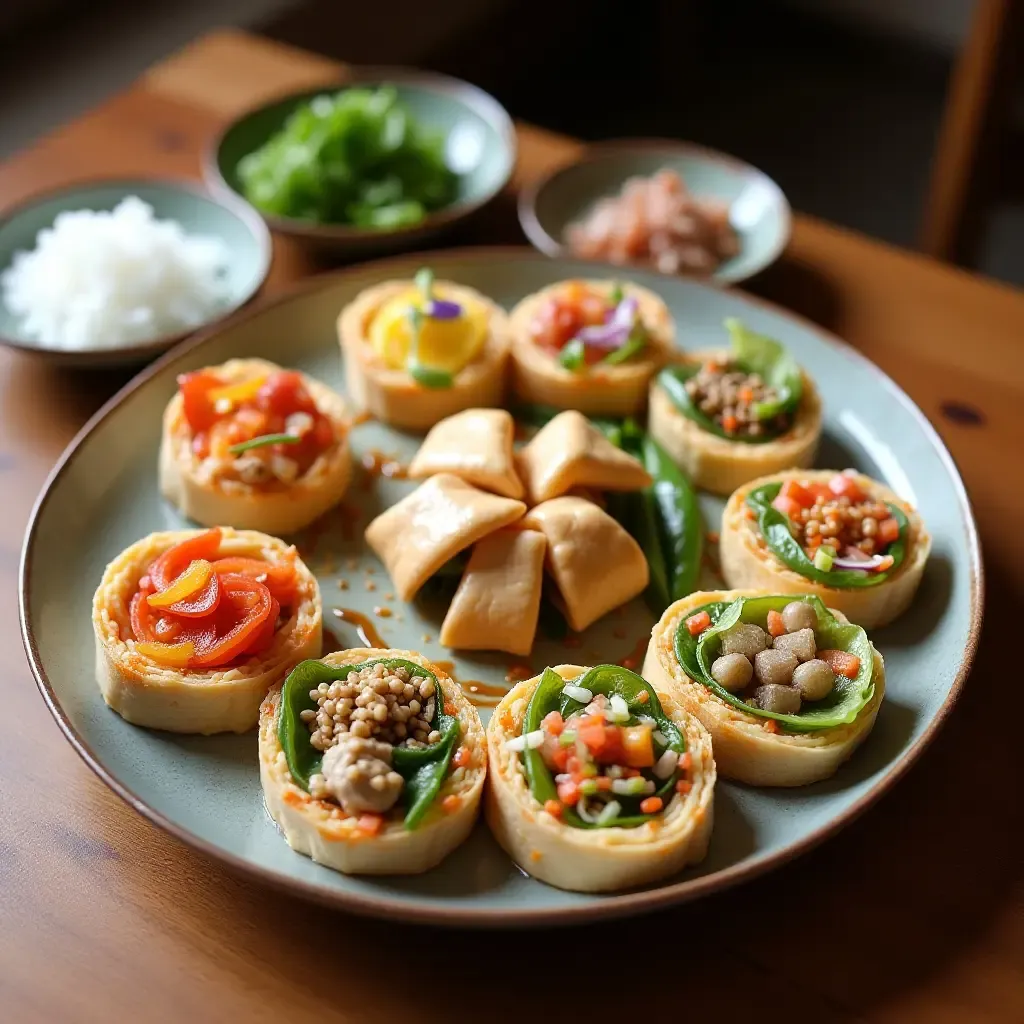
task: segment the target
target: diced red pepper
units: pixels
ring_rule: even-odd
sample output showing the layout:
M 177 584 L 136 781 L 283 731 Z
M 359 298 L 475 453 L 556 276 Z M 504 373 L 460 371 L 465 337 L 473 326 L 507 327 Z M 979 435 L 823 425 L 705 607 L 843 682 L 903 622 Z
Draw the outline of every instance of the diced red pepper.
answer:
M 558 800 L 550 799 L 544 802 L 544 810 L 553 817 L 560 819 L 562 816 L 562 809 L 563 805 Z
M 553 752 L 551 756 L 552 763 L 559 773 L 565 773 L 568 769 L 569 749 L 560 747 Z
M 876 538 L 881 545 L 888 545 L 894 543 L 899 537 L 900 528 L 897 519 L 890 517 L 879 521 L 877 529 Z
M 828 487 L 832 494 L 837 497 L 846 497 L 853 503 L 858 503 L 864 501 L 866 496 L 858 483 L 850 476 L 846 474 L 836 474 L 829 480 Z
M 360 815 L 357 819 L 356 825 L 359 831 L 371 836 L 375 836 L 382 830 L 384 823 L 384 819 L 382 815 L 368 812 Z
M 701 612 L 687 618 L 686 623 L 687 629 L 691 636 L 697 636 L 711 626 L 710 614 L 706 611 Z
M 641 813 L 648 814 L 655 814 L 662 810 L 663 802 L 661 798 L 656 796 L 651 796 L 641 801 L 639 807 Z
M 780 493 L 772 502 L 772 506 L 784 515 L 790 518 L 794 517 L 801 507 L 795 500 Z
M 767 630 L 772 637 L 777 637 L 783 635 L 787 632 L 781 613 L 773 609 L 768 612 L 767 617 Z
M 544 717 L 541 723 L 542 728 L 554 736 L 559 736 L 562 732 L 564 728 L 564 721 L 561 713 L 557 710 L 553 710 Z
M 571 781 L 567 781 L 558 784 L 556 788 L 559 800 L 566 805 L 571 806 L 577 803 L 579 799 L 579 794 L 578 783 Z
M 808 508 L 814 504 L 814 495 L 803 485 L 797 481 L 792 479 L 787 479 L 783 484 L 778 495 L 791 500 L 801 507 Z

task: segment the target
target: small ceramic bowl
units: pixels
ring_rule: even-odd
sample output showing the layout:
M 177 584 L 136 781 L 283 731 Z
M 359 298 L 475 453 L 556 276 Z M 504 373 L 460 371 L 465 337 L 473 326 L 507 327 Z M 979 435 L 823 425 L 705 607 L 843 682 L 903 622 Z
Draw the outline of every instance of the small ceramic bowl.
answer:
M 732 283 L 747 279 L 774 262 L 784 249 L 791 231 L 791 211 L 785 196 L 775 182 L 759 170 L 735 158 L 691 143 L 638 139 L 600 143 L 588 147 L 578 161 L 558 169 L 519 194 L 519 218 L 525 234 L 536 248 L 552 257 L 572 255 L 564 239 L 567 227 L 582 218 L 599 199 L 618 194 L 627 179 L 634 176 L 648 177 L 665 168 L 677 171 L 695 197 L 722 200 L 730 205 L 730 220 L 741 238 L 739 255 L 721 264 L 712 276 L 715 280 Z
M 221 239 L 230 254 L 226 275 L 229 299 L 215 315 L 190 330 L 114 347 L 79 349 L 59 348 L 45 340 L 29 336 L 18 317 L 7 305 L 0 288 L 0 344 L 32 352 L 66 367 L 130 366 L 150 360 L 196 330 L 208 326 L 238 310 L 254 296 L 264 282 L 271 264 L 272 246 L 270 235 L 260 216 L 250 206 L 237 198 L 213 199 L 199 185 L 175 181 L 117 179 L 76 184 L 29 198 L 0 217 L 0 274 L 10 266 L 17 252 L 35 249 L 38 232 L 52 226 L 59 213 L 78 210 L 109 211 L 127 196 L 136 196 L 152 207 L 156 220 L 173 220 L 180 224 L 186 234 Z
M 458 174 L 458 194 L 453 204 L 429 214 L 418 224 L 390 230 L 328 224 L 267 214 L 262 215 L 272 230 L 295 239 L 319 256 L 346 259 L 414 249 L 462 221 L 491 201 L 509 181 L 516 161 L 516 133 L 508 113 L 493 97 L 470 83 L 438 74 L 392 68 L 356 68 L 352 78 L 342 83 L 326 83 L 322 87 L 287 96 L 246 113 L 230 124 L 204 155 L 204 177 L 216 193 L 244 196 L 237 171 L 240 161 L 278 132 L 295 109 L 318 95 L 331 95 L 348 88 L 394 86 L 400 99 L 421 125 L 444 134 L 446 163 Z

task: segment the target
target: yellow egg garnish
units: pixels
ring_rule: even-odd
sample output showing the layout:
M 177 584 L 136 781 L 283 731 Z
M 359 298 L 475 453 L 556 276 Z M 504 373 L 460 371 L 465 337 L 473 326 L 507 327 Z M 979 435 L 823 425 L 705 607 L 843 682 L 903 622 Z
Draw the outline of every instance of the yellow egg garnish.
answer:
M 424 366 L 454 374 L 458 372 L 478 356 L 486 340 L 489 324 L 488 310 L 478 303 L 461 296 L 457 299 L 443 286 L 433 288 L 434 297 L 459 302 L 463 311 L 461 316 L 446 321 L 423 316 L 419 335 L 418 362 Z M 409 313 L 412 306 L 423 311 L 427 303 L 419 289 L 411 288 L 382 306 L 370 324 L 368 334 L 371 347 L 390 368 L 405 369 L 408 365 L 414 338 L 413 327 Z

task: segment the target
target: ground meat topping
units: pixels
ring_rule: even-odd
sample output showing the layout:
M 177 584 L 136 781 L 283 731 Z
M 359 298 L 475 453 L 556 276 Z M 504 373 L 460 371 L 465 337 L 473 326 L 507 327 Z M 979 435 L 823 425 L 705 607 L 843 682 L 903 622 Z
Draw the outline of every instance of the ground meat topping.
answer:
M 406 667 L 388 668 L 382 663 L 349 672 L 346 679 L 322 684 L 309 695 L 317 704 L 317 710 L 307 709 L 300 714 L 311 733 L 310 741 L 315 750 L 327 751 L 347 734 L 363 739 L 375 739 L 386 744 L 420 747 L 438 742 L 441 734 L 431 727 L 436 699 L 434 679 L 411 676 Z
M 730 363 L 710 359 L 684 384 L 692 404 L 726 433 L 741 438 L 772 437 L 786 432 L 792 424 L 792 416 L 783 412 L 769 419 L 761 420 L 754 415 L 754 407 L 757 403 L 778 401 L 779 395 L 775 389 L 765 384 L 759 374 L 742 372 Z
M 315 799 L 334 798 L 350 816 L 366 812 L 382 813 L 394 806 L 400 796 L 404 783 L 403 777 L 391 769 L 392 745 L 372 739 L 364 739 L 348 733 L 339 736 L 323 757 L 321 772 L 310 777 L 309 792 Z
M 886 548 L 893 538 L 887 534 L 883 538 L 879 533 L 879 524 L 891 518 L 889 510 L 884 503 L 873 499 L 855 502 L 845 495 L 829 499 L 819 495 L 810 507 L 798 509 L 790 517 L 796 537 L 811 558 L 818 547 L 826 548 L 834 556 L 852 547 L 869 556 L 877 554 Z

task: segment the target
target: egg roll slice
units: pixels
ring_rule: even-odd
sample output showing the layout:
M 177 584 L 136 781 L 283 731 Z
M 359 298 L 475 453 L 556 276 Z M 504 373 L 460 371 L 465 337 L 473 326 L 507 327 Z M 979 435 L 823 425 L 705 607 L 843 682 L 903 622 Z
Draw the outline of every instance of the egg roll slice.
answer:
M 363 648 L 334 653 L 321 660 L 303 662 L 284 683 L 271 689 L 260 709 L 259 750 L 260 777 L 266 805 L 291 848 L 319 863 L 347 874 L 416 874 L 433 868 L 467 838 L 475 823 L 487 770 L 485 734 L 478 713 L 446 671 L 419 654 L 408 650 Z M 418 690 L 417 695 L 432 704 L 430 723 L 438 738 L 413 749 L 399 742 L 369 738 L 368 743 L 390 747 L 386 768 L 375 765 L 389 783 L 399 779 L 398 797 L 385 811 L 359 810 L 367 805 L 382 806 L 382 791 L 372 788 L 373 764 L 355 762 L 359 779 L 342 778 L 331 791 L 322 770 L 331 751 L 313 747 L 311 723 L 303 719 L 319 707 L 310 695 L 335 683 L 343 686 L 352 672 L 366 674 L 380 663 L 387 672 L 404 671 L 411 685 L 432 687 L 430 697 Z M 345 742 L 346 732 L 333 745 Z
M 440 473 L 450 473 L 477 487 L 514 499 L 521 499 L 525 490 L 516 471 L 513 453 L 514 422 L 510 413 L 503 409 L 470 409 L 446 418 L 432 427 L 409 465 L 408 476 L 413 479 L 425 479 Z
M 131 724 L 181 733 L 245 732 L 257 726 L 260 704 L 271 685 L 281 680 L 298 662 L 320 654 L 322 634 L 322 609 L 318 583 L 291 545 L 262 533 L 223 527 L 218 558 L 254 560 L 294 572 L 294 596 L 282 612 L 271 642 L 262 652 L 221 668 L 197 669 L 167 665 L 141 652 L 132 630 L 131 605 L 142 578 L 158 558 L 181 541 L 206 532 L 196 530 L 153 533 L 125 549 L 106 568 L 93 600 L 93 625 L 96 644 L 96 676 L 104 701 Z
M 812 609 L 817 648 L 856 658 L 856 675 L 850 678 L 835 672 L 833 690 L 821 700 L 802 702 L 797 713 L 776 713 L 757 707 L 757 697 L 728 691 L 713 677 L 714 660 L 722 651 L 722 635 L 740 624 L 767 629 L 769 613 L 781 614 L 787 605 L 798 603 L 789 595 L 771 595 L 749 590 L 697 592 L 669 606 L 653 630 L 642 672 L 656 688 L 672 693 L 681 705 L 700 720 L 711 736 L 719 771 L 726 778 L 756 786 L 798 787 L 831 777 L 870 734 L 885 692 L 885 662 L 860 628 L 813 596 L 798 599 Z M 699 637 L 707 632 L 707 648 L 701 648 Z M 699 618 L 706 613 L 708 625 Z
M 485 333 L 481 349 L 442 386 L 417 380 L 406 368 L 389 365 L 372 346 L 371 337 L 374 320 L 396 302 L 414 294 L 414 281 L 386 281 L 366 289 L 341 311 L 336 325 L 343 357 L 347 393 L 355 404 L 383 422 L 405 429 L 426 430 L 443 419 L 466 409 L 500 406 L 504 395 L 509 346 L 508 317 L 497 304 L 472 288 L 446 281 L 436 281 L 436 290 L 447 299 L 486 318 Z
M 651 477 L 639 461 L 612 443 L 585 416 L 574 410 L 567 410 L 552 418 L 519 453 L 518 463 L 531 503 L 537 504 L 579 489 L 595 489 L 599 491 L 626 491 L 639 490 L 651 483 Z
M 749 481 L 730 496 L 723 513 L 720 540 L 721 571 L 726 584 L 733 589 L 756 589 L 775 593 L 814 595 L 866 629 L 876 629 L 894 620 L 909 607 L 920 583 L 931 547 L 931 539 L 920 515 L 888 487 L 860 473 L 823 470 L 792 470 Z M 787 515 L 773 505 L 787 482 L 826 489 L 837 475 L 850 479 L 868 498 L 885 505 L 900 524 L 899 537 L 886 550 L 894 553 L 892 568 L 878 572 L 819 570 L 794 540 Z
M 643 592 L 649 582 L 649 567 L 644 553 L 632 536 L 610 515 L 593 503 L 580 497 L 562 496 L 535 506 L 522 520 L 523 527 L 542 532 L 547 539 L 546 565 L 558 588 L 570 627 L 579 633 L 607 613 Z
M 257 450 L 233 455 L 229 451 L 200 458 L 194 448 L 194 434 L 185 413 L 183 393 L 178 391 L 165 408 L 158 464 L 160 492 L 187 517 L 205 526 L 228 525 L 275 535 L 295 533 L 311 523 L 343 499 L 352 478 L 352 462 L 348 437 L 350 424 L 345 401 L 330 388 L 309 376 L 299 375 L 317 410 L 333 428 L 333 441 L 318 454 L 308 469 L 293 479 L 280 479 L 266 472 L 250 483 L 230 470 L 244 458 L 258 471 L 261 464 Z M 208 370 L 221 378 L 225 389 L 282 372 L 280 366 L 262 359 L 234 359 Z
M 449 648 L 497 650 L 524 656 L 531 652 L 538 622 L 542 588 L 544 559 L 547 543 L 544 535 L 536 531 L 511 527 L 494 532 L 477 542 L 441 627 L 440 642 Z
M 484 805 L 487 821 L 499 843 L 526 873 L 553 886 L 581 892 L 607 892 L 656 882 L 702 860 L 706 853 L 712 828 L 716 766 L 708 733 L 671 692 L 662 691 L 627 669 L 609 665 L 590 668 L 561 664 L 515 686 L 496 707 L 486 731 L 491 780 Z
M 438 474 L 374 519 L 365 529 L 365 539 L 381 560 L 389 573 L 399 598 L 408 602 L 432 575 L 453 557 L 482 537 L 521 518 L 527 507 L 522 502 L 493 495 L 477 489 L 452 474 Z
M 623 416 L 636 414 L 645 407 L 650 379 L 669 358 L 675 344 L 675 327 L 667 306 L 654 292 L 632 283 L 607 280 L 561 281 L 526 297 L 515 306 L 509 316 L 513 392 L 520 401 L 563 409 L 574 409 L 584 413 Z M 608 298 L 620 288 L 623 295 L 636 301 L 639 315 L 646 332 L 646 344 L 642 351 L 620 363 L 598 362 L 571 370 L 560 364 L 558 355 L 538 345 L 534 337 L 535 325 L 545 306 L 565 294 L 567 289 L 583 289 Z

